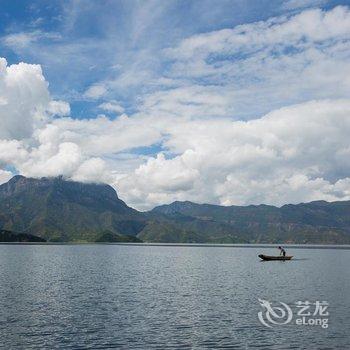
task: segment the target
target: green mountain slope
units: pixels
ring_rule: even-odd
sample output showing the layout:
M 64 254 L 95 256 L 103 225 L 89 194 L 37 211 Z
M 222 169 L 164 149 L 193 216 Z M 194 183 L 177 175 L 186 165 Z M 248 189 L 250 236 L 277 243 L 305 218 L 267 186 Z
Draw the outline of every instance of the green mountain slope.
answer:
M 143 214 L 129 207 L 119 199 L 113 188 L 107 185 L 85 184 L 65 180 L 61 178 L 49 178 L 35 179 L 16 176 L 7 183 L 0 186 L 0 228 L 16 231 L 35 234 L 50 241 L 96 241 L 104 229 L 120 235 L 135 235 L 141 231 L 145 225 L 145 218 Z

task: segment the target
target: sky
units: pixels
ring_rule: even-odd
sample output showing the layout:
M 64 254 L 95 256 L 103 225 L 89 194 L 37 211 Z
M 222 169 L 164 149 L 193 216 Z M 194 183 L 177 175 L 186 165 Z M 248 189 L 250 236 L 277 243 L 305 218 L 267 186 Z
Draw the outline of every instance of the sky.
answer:
M 320 0 L 165 0 L 81 0 L 45 1 L 0 0 L 0 183 L 7 182 L 15 173 L 30 177 L 59 176 L 82 182 L 101 182 L 111 184 L 123 200 L 134 208 L 145 210 L 177 200 L 226 205 L 270 204 L 278 206 L 316 200 L 350 200 L 350 1 Z

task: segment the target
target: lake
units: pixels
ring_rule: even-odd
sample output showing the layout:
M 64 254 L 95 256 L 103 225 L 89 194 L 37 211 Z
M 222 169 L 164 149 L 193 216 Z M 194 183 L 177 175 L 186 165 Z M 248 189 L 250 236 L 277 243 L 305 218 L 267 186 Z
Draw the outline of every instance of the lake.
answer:
M 277 249 L 270 248 L 159 246 L 100 245 L 0 245 L 0 345 L 5 349 L 190 349 L 350 349 L 350 250 L 336 249 L 287 249 L 296 259 L 289 262 L 261 262 L 256 255 L 260 253 L 278 255 Z M 327 319 L 328 328 L 324 328 L 319 324 L 295 324 L 302 305 L 297 306 L 299 301 L 312 303 L 304 312 L 319 311 L 315 316 L 305 318 L 307 323 L 312 318 Z M 259 299 L 269 301 L 280 318 L 272 318 L 276 324 L 269 322 L 267 308 L 261 306 Z M 288 319 L 281 317 L 284 311 L 293 318 L 287 324 L 281 324 Z M 257 316 L 259 312 L 267 325 L 262 324 Z M 319 302 L 328 302 L 328 307 Z

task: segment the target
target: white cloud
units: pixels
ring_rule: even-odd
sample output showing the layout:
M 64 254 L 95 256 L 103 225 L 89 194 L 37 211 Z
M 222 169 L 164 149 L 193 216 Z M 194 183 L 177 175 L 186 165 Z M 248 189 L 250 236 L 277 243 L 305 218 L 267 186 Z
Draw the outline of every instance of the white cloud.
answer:
M 177 117 L 181 118 L 185 117 L 198 118 L 202 118 L 224 116 L 232 116 L 234 111 L 231 101 L 234 97 L 232 91 L 228 91 L 225 87 L 221 87 L 209 85 L 203 86 L 194 84 L 189 86 L 184 86 L 157 92 L 147 95 L 141 100 L 140 107 L 143 113 L 150 116 L 171 117 Z
M 350 132 L 350 100 L 329 101 L 316 101 L 284 108 L 270 113 L 262 118 L 246 122 L 225 120 L 188 120 L 177 123 L 177 127 L 169 127 L 169 135 L 165 145 L 174 153 L 178 154 L 175 158 L 169 159 L 159 156 L 136 169 L 132 175 L 128 175 L 115 182 L 123 197 L 144 208 L 164 202 L 188 199 L 201 202 L 221 203 L 225 205 L 234 204 L 268 203 L 280 205 L 284 203 L 324 199 L 330 200 L 349 199 L 350 150 L 348 140 Z
M 142 165 L 135 170 L 136 180 L 143 186 L 150 186 L 150 192 L 152 192 L 152 188 L 157 191 L 174 193 L 172 192 L 185 191 L 192 189 L 194 181 L 199 175 L 198 170 L 190 167 L 186 162 L 186 157 L 176 157 L 176 158 L 167 160 L 161 152 L 155 159 L 153 158 L 148 159 L 147 163 Z
M 52 115 L 61 116 L 66 116 L 70 114 L 70 106 L 67 102 L 61 101 L 52 101 L 49 103 L 48 110 Z
M 323 11 L 319 9 L 306 10 L 290 18 L 282 16 L 250 24 L 245 24 L 237 26 L 233 29 L 225 29 L 202 34 L 195 35 L 182 41 L 177 47 L 166 50 L 166 53 L 171 57 L 177 59 L 190 59 L 195 56 L 197 57 L 206 58 L 211 54 L 220 55 L 226 54 L 254 52 L 260 49 L 269 47 L 279 44 L 283 46 L 288 46 L 312 42 L 317 42 L 331 39 L 348 38 L 350 30 L 350 10 L 346 7 L 339 6 L 329 11 Z
M 122 115 L 121 117 L 111 120 L 103 116 L 92 119 L 77 120 L 70 118 L 61 118 L 56 120 L 45 128 L 38 131 L 38 137 L 40 138 L 48 132 L 55 132 L 55 137 L 57 137 L 57 142 L 73 142 L 80 145 L 85 154 L 96 156 L 100 156 L 106 154 L 111 154 L 129 150 L 133 148 L 149 146 L 157 142 L 161 139 L 161 130 L 157 125 L 153 125 L 148 118 L 133 118 Z
M 14 33 L 6 36 L 3 40 L 6 45 L 15 48 L 22 48 L 27 46 L 31 43 L 36 40 L 36 36 L 32 33 Z
M 222 108 L 229 111 L 231 115 L 237 118 L 254 118 L 276 108 L 312 99 L 331 98 L 347 98 L 350 84 L 350 12 L 348 7 L 337 7 L 329 11 L 323 11 L 319 9 L 306 10 L 294 16 L 288 17 L 283 16 L 249 24 L 240 25 L 232 29 L 225 29 L 192 36 L 181 41 L 177 47 L 166 49 L 165 53 L 169 59 L 170 67 L 166 74 L 175 81 L 181 81 L 181 89 L 191 89 L 200 86 L 213 94 L 222 96 Z M 176 90 L 164 89 L 163 94 L 173 95 Z M 206 99 L 209 103 L 212 99 L 206 95 Z M 160 94 L 156 91 L 155 96 Z
M 100 84 L 96 84 L 91 86 L 85 91 L 84 96 L 84 97 L 92 99 L 98 99 L 107 93 L 107 89 L 104 85 Z
M 14 140 L 0 140 L 0 173 L 2 174 L 1 166 L 11 165 L 17 169 L 20 174 L 30 177 L 55 176 L 64 175 L 65 177 L 84 182 L 111 182 L 113 179 L 110 174 L 110 170 L 106 167 L 105 161 L 99 158 L 94 158 L 84 152 L 78 144 L 71 142 L 62 142 L 59 136 L 60 130 L 50 123 L 45 129 L 36 132 L 36 137 L 37 143 L 33 142 L 26 142 Z M 6 174 L 11 174 L 7 171 Z
M 111 182 L 113 178 L 113 168 L 109 167 L 101 157 L 106 157 L 114 165 L 118 163 L 139 165 L 143 157 L 125 157 L 117 154 L 136 147 L 150 146 L 161 138 L 160 131 L 140 119 L 135 119 L 123 116 L 114 120 L 103 117 L 87 120 L 76 120 L 69 118 L 61 118 L 52 120 L 41 128 L 36 129 L 32 138 L 21 141 L 15 140 L 0 140 L 0 169 L 2 164 L 14 166 L 22 175 L 35 177 L 63 175 L 81 181 L 90 182 Z M 125 165 L 129 169 L 131 165 Z
M 109 112 L 113 112 L 119 114 L 120 114 L 124 112 L 124 108 L 116 101 L 108 101 L 110 102 L 105 102 L 99 105 L 99 109 L 100 108 Z
M 34 31 L 13 33 L 9 34 L 2 38 L 2 42 L 7 46 L 15 50 L 21 50 L 29 46 L 36 41 L 44 39 L 49 40 L 57 40 L 61 38 L 61 35 L 57 33 L 43 32 L 39 30 Z
M 85 161 L 77 168 L 75 172 L 71 178 L 76 181 L 87 182 L 110 183 L 113 179 L 110 172 L 107 168 L 105 161 L 99 158 L 90 158 Z
M 9 171 L 4 170 L 0 169 L 0 185 L 7 182 L 8 181 L 12 178 L 13 174 Z
M 25 160 L 28 156 L 28 153 L 24 146 L 22 142 L 17 140 L 1 140 L 0 138 L 0 166 L 3 162 L 3 164 L 19 164 Z
M 21 173 L 26 176 L 32 177 L 53 176 L 64 175 L 68 177 L 72 176 L 83 160 L 83 157 L 79 146 L 73 143 L 66 142 L 58 145 L 47 144 L 43 144 L 30 152 L 28 159 L 21 164 L 18 164 L 17 167 Z
M 61 115 L 69 113 L 69 104 L 59 101 L 53 101 L 50 96 L 48 89 L 48 84 L 43 76 L 40 65 L 34 65 L 21 63 L 8 66 L 5 59 L 0 58 L 0 119 L 1 123 L 0 132 L 0 139 L 21 139 L 30 137 L 35 129 L 45 124 L 53 113 Z

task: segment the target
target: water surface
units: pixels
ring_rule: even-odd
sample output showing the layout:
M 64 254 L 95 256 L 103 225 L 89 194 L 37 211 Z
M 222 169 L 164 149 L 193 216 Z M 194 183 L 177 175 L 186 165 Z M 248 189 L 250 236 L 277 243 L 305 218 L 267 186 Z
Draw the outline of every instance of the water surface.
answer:
M 259 262 L 258 253 L 276 254 L 276 250 L 268 248 L 195 247 L 96 245 L 1 245 L 0 250 L 0 345 L 5 349 L 107 349 L 111 348 L 132 349 L 305 349 L 350 349 L 350 251 L 337 249 L 289 249 L 297 260 L 289 262 Z M 329 327 L 325 330 L 319 326 L 299 326 L 292 323 L 267 328 L 258 321 L 257 313 L 262 310 L 258 298 L 276 302 L 281 301 L 291 305 L 297 301 L 329 301 Z

